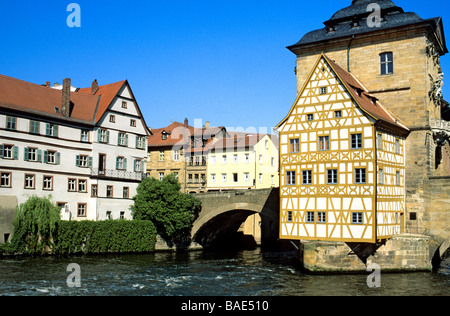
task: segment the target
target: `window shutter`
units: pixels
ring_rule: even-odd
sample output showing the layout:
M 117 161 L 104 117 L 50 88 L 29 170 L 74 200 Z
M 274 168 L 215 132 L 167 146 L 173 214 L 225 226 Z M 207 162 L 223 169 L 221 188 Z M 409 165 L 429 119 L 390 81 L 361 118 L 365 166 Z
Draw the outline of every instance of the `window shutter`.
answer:
M 29 153 L 29 148 L 25 147 L 24 150 L 24 161 L 28 161 Z
M 128 147 L 128 134 L 126 134 L 125 137 L 125 146 Z
M 37 160 L 38 162 L 42 162 L 42 150 L 38 150 L 37 153 Z
M 48 151 L 46 150 L 44 150 L 43 162 L 46 163 L 48 163 Z
M 97 132 L 97 137 L 98 135 L 97 140 L 100 144 L 101 140 L 101 131 L 100 128 Z
M 108 131 L 106 131 L 106 143 L 109 144 L 109 142 L 110 132 Z
M 51 126 L 48 122 L 46 125 L 46 136 L 50 136 L 51 134 Z
M 136 135 L 135 142 L 135 148 L 138 148 L 138 144 L 139 136 Z
M 58 126 L 56 125 L 54 125 L 54 134 L 53 135 L 54 137 L 58 137 Z
M 4 156 L 4 145 L 2 144 L 0 144 L 0 158 L 3 158 Z
M 136 167 L 137 163 L 137 161 L 135 158 L 134 162 L 134 166 L 133 171 L 136 172 L 137 172 L 137 167 L 136 169 L 137 165 Z
M 13 158 L 14 160 L 18 160 L 19 151 L 19 147 L 18 146 L 14 146 L 13 149 Z M 1 154 L 3 155 L 3 150 Z
M 76 166 L 79 167 L 80 165 L 80 156 L 78 155 L 76 155 Z
M 119 170 L 119 157 L 116 157 L 116 170 Z
M 90 157 L 89 156 L 88 161 L 89 168 L 92 168 L 93 163 L 93 159 L 94 158 Z
M 127 168 L 127 158 L 124 158 L 123 161 L 124 167 L 123 165 L 123 170 L 125 170 L 126 172 Z
M 60 165 L 61 154 L 58 152 L 56 154 L 56 164 L 59 165 Z

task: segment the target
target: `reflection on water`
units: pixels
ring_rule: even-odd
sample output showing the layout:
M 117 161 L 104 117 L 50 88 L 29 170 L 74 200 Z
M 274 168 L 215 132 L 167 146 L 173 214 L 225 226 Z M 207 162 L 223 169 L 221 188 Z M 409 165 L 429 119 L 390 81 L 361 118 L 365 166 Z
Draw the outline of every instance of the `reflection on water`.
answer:
M 266 261 L 259 250 L 230 253 L 191 252 L 187 253 L 160 253 L 144 255 L 130 255 L 92 256 L 61 258 L 50 257 L 42 258 L 20 258 L 0 260 L 0 295 L 118 295 L 133 296 L 137 295 L 160 296 L 254 296 L 343 295 L 349 296 L 366 295 L 449 295 L 450 279 L 450 260 L 445 260 L 436 274 L 431 272 L 398 274 L 381 274 L 381 288 L 369 288 L 366 283 L 367 275 L 305 275 L 288 262 L 275 258 Z M 68 288 L 66 281 L 70 273 L 65 270 L 70 263 L 78 263 L 81 268 L 81 288 Z

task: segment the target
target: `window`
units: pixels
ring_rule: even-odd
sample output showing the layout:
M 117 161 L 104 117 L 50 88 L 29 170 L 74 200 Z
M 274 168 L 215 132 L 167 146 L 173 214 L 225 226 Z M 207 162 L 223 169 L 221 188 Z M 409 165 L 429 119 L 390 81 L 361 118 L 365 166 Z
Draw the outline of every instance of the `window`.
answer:
M 168 134 L 165 132 L 163 132 L 162 135 L 162 140 L 167 140 L 168 138 Z
M 113 186 L 109 185 L 107 187 L 106 193 L 106 197 L 109 198 L 113 198 Z
M 263 183 L 263 174 L 261 173 L 259 173 L 259 183 Z
M 308 185 L 312 184 L 312 170 L 304 170 L 302 173 L 302 184 L 304 185 Z
M 114 123 L 115 123 L 115 115 L 112 115 L 112 113 L 109 117 L 109 122 Z
M 379 133 L 377 135 L 377 145 L 378 149 L 383 150 L 383 140 L 382 135 L 383 134 Z
M 87 180 L 81 179 L 79 179 L 78 182 L 78 191 L 81 192 L 87 192 Z
M 222 163 L 225 164 L 227 163 L 227 157 L 228 156 L 224 155 L 222 157 Z
M 319 139 L 319 150 L 323 151 L 325 150 L 329 150 L 329 136 L 320 136 Z
M 89 156 L 85 155 L 77 155 L 76 158 L 76 166 L 79 167 L 86 168 L 92 165 L 92 160 Z
M 145 149 L 145 137 L 140 136 L 136 136 L 136 145 L 135 147 L 139 149 Z
M 286 176 L 286 184 L 289 185 L 295 185 L 296 183 L 296 172 L 294 171 L 287 171 Z
M 78 203 L 77 212 L 77 216 L 80 217 L 86 217 L 86 214 L 87 204 L 83 203 Z
M 307 114 L 307 121 L 313 121 L 314 119 L 314 114 Z
M 237 164 L 238 162 L 238 156 L 239 155 L 235 154 L 233 156 L 233 164 Z
M 363 224 L 363 213 L 361 212 L 352 212 L 352 224 Z
M 193 175 L 192 174 L 188 174 L 188 183 L 192 183 L 193 181 Z
M 334 112 L 334 117 L 337 118 L 341 118 L 342 116 L 342 111 L 340 110 L 338 110 Z
M 338 170 L 336 169 L 329 169 L 331 170 L 327 170 L 327 184 L 338 184 Z
M 18 158 L 18 150 L 19 150 L 17 146 L 9 145 L 0 145 L 0 158 L 6 159 L 10 159 L 17 160 Z
M 395 147 L 396 149 L 396 154 L 400 154 L 400 140 L 398 139 L 396 139 Z
M 107 220 L 112 220 L 112 212 L 110 211 L 106 211 L 106 216 Z
M 314 223 L 314 218 L 315 218 L 314 214 L 315 216 L 314 212 L 310 211 L 308 212 L 307 213 L 307 217 L 306 222 L 310 223 Z
M 358 134 L 352 134 L 351 137 L 351 149 L 361 149 L 362 147 L 362 134 L 360 133 Z
M 327 93 L 327 87 L 321 87 L 320 90 L 320 94 L 323 95 Z
M 116 158 L 116 170 L 126 170 L 127 160 L 126 158 L 122 157 L 121 158 L 120 156 Z
M 118 145 L 121 146 L 128 146 L 128 135 L 125 133 L 123 133 L 119 132 L 118 137 Z
M 359 168 L 355 169 L 355 183 L 358 184 L 365 184 L 366 182 L 366 169 L 364 168 Z
M 39 150 L 35 148 L 30 148 L 26 147 L 24 150 L 24 160 L 33 162 L 42 161 L 42 152 Z
M 411 212 L 410 215 L 410 220 L 417 220 L 417 213 L 415 212 Z
M 384 180 L 383 169 L 379 169 L 378 174 L 378 182 L 381 186 L 382 185 L 384 184 Z
M 39 134 L 40 130 L 39 126 L 39 122 L 37 121 L 30 120 L 30 125 L 29 132 L 33 134 Z
M 159 181 L 162 181 L 164 178 L 164 172 L 159 172 Z
M 216 156 L 211 156 L 211 165 L 215 165 L 216 163 Z
M 380 74 L 382 75 L 393 74 L 394 70 L 393 61 L 393 53 L 391 52 L 386 52 L 388 53 L 384 53 L 380 54 Z
M 6 129 L 11 130 L 16 130 L 17 124 L 17 119 L 18 118 L 14 117 L 7 116 L 6 119 Z
M 296 139 L 290 139 L 289 143 L 290 143 L 289 149 L 290 147 L 290 153 L 298 153 L 299 151 L 299 140 L 298 138 Z
M 53 177 L 51 176 L 44 176 L 43 179 L 43 190 L 53 190 Z
M 179 160 L 180 155 L 179 150 L 174 150 L 173 153 L 173 161 L 174 161 L 178 162 Z
M 244 173 L 244 182 L 247 183 L 249 182 L 249 173 Z
M 293 213 L 292 211 L 288 211 L 287 214 L 287 222 L 293 222 Z
M 134 162 L 134 172 L 143 172 L 143 161 L 140 159 L 135 159 Z
M 164 161 L 165 159 L 165 155 L 164 151 L 159 151 L 159 161 Z
M 76 179 L 68 179 L 68 191 L 71 192 L 76 192 Z
M 317 212 L 317 222 L 320 223 L 326 223 L 326 212 Z
M 125 212 L 123 211 L 120 212 L 120 217 L 118 218 L 123 219 L 125 218 Z
M 249 155 L 247 152 L 244 157 L 244 163 L 249 163 Z
M 25 175 L 24 188 L 27 189 L 34 189 L 35 187 L 35 175 L 27 174 Z
M 98 185 L 96 184 L 92 184 L 91 187 L 91 196 L 94 197 L 98 197 Z
M 9 189 L 12 185 L 11 184 L 11 173 L 7 173 L 3 172 L 1 173 L 0 186 L 1 187 L 9 187 Z
M 87 130 L 81 130 L 81 142 L 89 142 L 89 131 Z
M 227 181 L 227 175 L 226 174 L 222 174 L 222 183 L 226 183 Z
M 238 182 L 238 173 L 233 173 L 233 182 L 236 183 Z
M 261 153 L 259 156 L 259 163 L 262 164 L 263 164 L 263 156 Z
M 127 102 L 126 101 L 122 101 L 122 108 L 127 109 Z
M 215 183 L 216 178 L 216 174 L 211 174 L 211 183 Z
M 47 123 L 46 126 L 46 136 L 55 137 L 59 136 L 58 135 L 58 126 L 54 124 Z
M 136 127 L 136 120 L 132 119 L 130 119 L 130 126 L 132 127 Z
M 195 156 L 194 158 L 195 166 L 200 166 L 200 156 Z
M 99 129 L 98 132 L 98 142 L 103 143 L 109 143 L 109 131 L 103 129 Z
M 396 173 L 396 185 L 399 186 L 401 185 L 400 173 L 398 170 Z
M 271 185 L 275 185 L 275 176 L 273 175 L 271 175 Z
M 128 199 L 129 197 L 129 187 L 123 187 L 123 197 L 124 199 Z
M 44 151 L 43 162 L 49 164 L 54 164 L 59 165 L 60 163 L 60 158 L 61 154 L 57 152 L 53 151 Z

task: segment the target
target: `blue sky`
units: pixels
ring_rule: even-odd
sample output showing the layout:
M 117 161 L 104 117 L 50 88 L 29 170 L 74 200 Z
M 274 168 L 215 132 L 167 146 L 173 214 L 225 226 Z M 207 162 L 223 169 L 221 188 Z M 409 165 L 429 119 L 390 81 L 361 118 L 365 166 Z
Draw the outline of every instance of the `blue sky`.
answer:
M 323 27 L 322 22 L 327 20 L 338 10 L 351 4 L 351 0 L 339 1 L 327 0 L 317 1 L 271 0 L 150 0 L 144 1 L 34 0 L 14 1 L 0 0 L 0 32 L 2 40 L 0 51 L 0 73 L 34 83 L 60 82 L 68 76 L 75 87 L 89 87 L 95 78 L 100 85 L 128 79 L 149 127 L 157 128 L 169 125 L 172 120 L 182 122 L 186 116 L 192 122 L 196 119 L 210 121 L 211 125 L 260 131 L 273 127 L 286 115 L 296 97 L 295 56 L 284 47 L 296 43 L 306 32 Z M 396 0 L 395 3 L 406 11 L 416 12 L 423 18 L 443 16 L 445 31 L 450 34 L 450 5 L 448 0 L 434 0 L 431 5 L 415 0 Z M 69 28 L 66 23 L 69 13 L 65 10 L 71 1 L 79 4 L 81 9 L 81 28 Z M 450 60 L 448 55 L 440 59 L 445 76 L 444 97 L 449 100 L 450 84 Z

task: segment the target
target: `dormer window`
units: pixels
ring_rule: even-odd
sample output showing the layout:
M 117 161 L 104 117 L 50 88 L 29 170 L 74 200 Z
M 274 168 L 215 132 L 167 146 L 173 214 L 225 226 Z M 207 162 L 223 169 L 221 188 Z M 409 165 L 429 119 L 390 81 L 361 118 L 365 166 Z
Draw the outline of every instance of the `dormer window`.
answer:
M 360 26 L 360 24 L 359 20 L 355 19 L 352 21 L 352 28 L 355 28 Z
M 336 31 L 336 25 L 328 25 L 327 28 L 327 33 L 331 33 Z
M 167 140 L 168 138 L 169 133 L 168 133 L 165 131 L 163 131 L 162 134 L 162 140 Z

